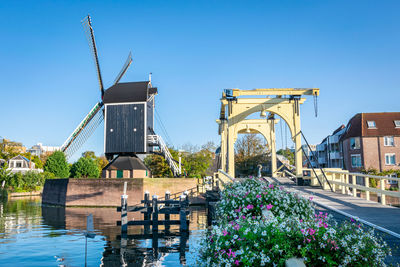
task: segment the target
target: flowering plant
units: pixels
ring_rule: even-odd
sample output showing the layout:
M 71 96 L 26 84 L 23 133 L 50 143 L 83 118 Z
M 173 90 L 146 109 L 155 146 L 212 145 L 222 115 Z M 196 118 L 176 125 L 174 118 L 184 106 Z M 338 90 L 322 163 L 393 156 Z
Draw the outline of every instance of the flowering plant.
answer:
M 294 257 L 303 259 L 306 265 L 317 266 L 323 265 L 338 266 L 385 266 L 384 259 L 390 252 L 385 243 L 371 231 L 366 231 L 354 221 L 339 225 L 326 214 L 320 213 L 316 214 L 311 201 L 303 198 L 294 193 L 287 192 L 282 189 L 258 180 L 247 180 L 229 185 L 222 193 L 221 200 L 217 207 L 217 213 L 218 223 L 210 229 L 202 243 L 201 257 L 205 266 L 284 266 L 287 259 Z

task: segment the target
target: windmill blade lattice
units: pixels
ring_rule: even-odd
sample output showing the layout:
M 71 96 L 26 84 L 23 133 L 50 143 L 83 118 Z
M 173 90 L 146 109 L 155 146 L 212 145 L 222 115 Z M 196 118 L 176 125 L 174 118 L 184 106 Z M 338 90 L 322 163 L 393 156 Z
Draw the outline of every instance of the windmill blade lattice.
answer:
M 94 106 L 88 114 L 81 122 L 78 126 L 67 139 L 62 146 L 61 150 L 65 153 L 67 159 L 71 157 L 75 152 L 81 148 L 81 147 L 92 134 L 101 123 L 105 119 L 102 111 L 103 103 L 99 102 Z
M 103 97 L 104 93 L 104 87 L 100 69 L 99 61 L 98 56 L 97 49 L 95 41 L 94 32 L 91 23 L 91 19 L 89 15 L 86 17 L 81 21 L 89 44 L 90 49 L 94 58 L 100 88 L 101 92 L 101 96 Z
M 118 83 L 125 73 L 131 64 L 132 62 L 132 56 L 130 52 L 128 56 L 128 57 L 125 63 L 120 72 L 117 76 L 117 77 L 114 82 L 114 85 Z

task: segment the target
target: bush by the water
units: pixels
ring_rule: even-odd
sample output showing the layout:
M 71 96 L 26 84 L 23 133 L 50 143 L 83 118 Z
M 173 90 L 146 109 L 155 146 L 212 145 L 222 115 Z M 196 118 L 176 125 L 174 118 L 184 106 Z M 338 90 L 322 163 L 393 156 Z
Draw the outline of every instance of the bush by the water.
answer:
M 302 258 L 307 266 L 385 266 L 384 258 L 391 253 L 385 242 L 375 235 L 373 231 L 366 231 L 354 220 L 338 225 L 329 215 L 321 213 L 316 214 L 311 201 L 303 198 L 294 193 L 289 192 L 258 180 L 249 179 L 229 185 L 222 193 L 222 197 L 217 206 L 218 225 L 213 226 L 202 243 L 201 258 L 204 265 L 209 266 L 284 266 L 287 259 L 295 257 Z
M 98 178 L 100 175 L 100 170 L 97 163 L 93 159 L 85 157 L 81 157 L 78 161 L 73 164 L 71 168 L 71 177 L 76 178 Z
M 54 174 L 47 172 L 40 173 L 33 171 L 29 171 L 23 174 L 21 173 L 15 173 L 5 172 L 3 169 L 2 173 L 0 170 L 0 180 L 1 186 L 5 185 L 3 189 L 12 192 L 27 192 L 36 191 L 40 190 L 43 186 L 46 179 L 54 179 Z

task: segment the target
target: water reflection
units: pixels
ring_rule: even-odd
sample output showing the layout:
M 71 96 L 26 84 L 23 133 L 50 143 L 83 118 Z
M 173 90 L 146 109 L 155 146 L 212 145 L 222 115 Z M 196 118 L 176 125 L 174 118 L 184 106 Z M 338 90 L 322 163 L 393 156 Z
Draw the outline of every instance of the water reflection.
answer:
M 189 235 L 179 235 L 179 226 L 172 226 L 168 232 L 160 226 L 157 238 L 146 236 L 142 226 L 129 226 L 128 233 L 128 238 L 121 237 L 120 226 L 116 226 L 116 221 L 120 219 L 120 215 L 115 208 L 89 208 L 67 207 L 41 206 L 40 198 L 31 198 L 27 199 L 21 199 L 0 203 L 0 266 L 18 265 L 41 266 L 84 266 L 84 248 L 85 240 L 83 233 L 86 228 L 86 216 L 91 213 L 94 220 L 94 226 L 97 236 L 88 242 L 88 266 L 164 266 L 195 265 L 195 257 L 197 253 L 198 243 L 203 231 L 206 227 L 207 220 L 204 208 L 191 207 Z M 140 213 L 129 213 L 129 219 L 142 220 Z

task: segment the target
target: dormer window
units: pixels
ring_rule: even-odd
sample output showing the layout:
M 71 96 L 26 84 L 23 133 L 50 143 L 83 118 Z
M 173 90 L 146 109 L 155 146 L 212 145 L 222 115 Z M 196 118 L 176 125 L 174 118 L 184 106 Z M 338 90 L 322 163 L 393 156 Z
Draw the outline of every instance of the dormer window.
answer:
M 395 128 L 400 128 L 400 120 L 394 120 Z
M 372 129 L 376 128 L 376 126 L 375 121 L 367 121 L 368 128 Z

